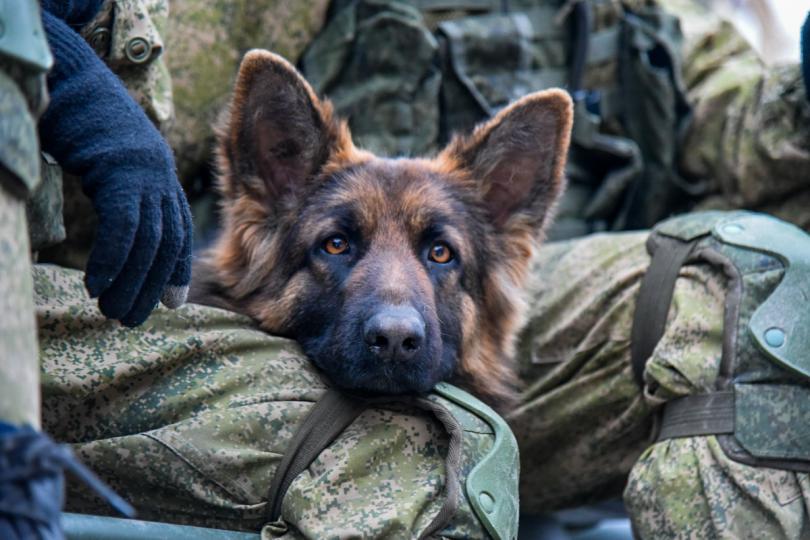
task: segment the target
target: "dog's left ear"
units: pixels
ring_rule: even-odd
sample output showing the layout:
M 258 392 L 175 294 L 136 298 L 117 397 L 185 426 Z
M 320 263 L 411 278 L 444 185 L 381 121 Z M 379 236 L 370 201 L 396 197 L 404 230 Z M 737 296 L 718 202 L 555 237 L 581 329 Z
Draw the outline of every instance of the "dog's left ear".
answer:
M 533 93 L 520 99 L 501 111 L 492 119 L 478 127 L 470 136 L 453 140 L 443 152 L 443 156 L 465 171 L 477 182 L 487 209 L 497 228 L 507 229 L 514 225 L 542 228 L 565 185 L 563 172 L 569 145 L 573 116 L 573 103 L 565 91 L 555 89 Z

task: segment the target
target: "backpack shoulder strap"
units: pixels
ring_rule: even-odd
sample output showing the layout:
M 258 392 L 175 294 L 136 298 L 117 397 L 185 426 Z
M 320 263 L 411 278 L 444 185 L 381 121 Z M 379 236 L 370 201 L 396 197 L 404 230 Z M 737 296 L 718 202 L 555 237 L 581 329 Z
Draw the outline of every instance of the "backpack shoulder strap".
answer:
M 451 522 L 458 508 L 460 494 L 459 477 L 463 431 L 451 412 L 441 404 L 423 397 L 403 396 L 392 396 L 376 398 L 361 398 L 345 394 L 335 389 L 329 389 L 316 404 L 301 424 L 290 443 L 275 474 L 268 494 L 267 517 L 272 523 L 280 518 L 283 499 L 293 480 L 301 473 L 367 408 L 394 403 L 409 405 L 432 413 L 448 434 L 448 451 L 445 457 L 446 479 L 443 494 L 443 503 L 438 513 L 420 535 L 420 539 L 434 537 Z
M 646 363 L 664 332 L 676 282 L 679 272 L 698 240 L 685 241 L 667 236 L 659 235 L 656 239 L 658 243 L 652 257 L 650 265 L 642 280 L 636 302 L 631 334 L 631 361 L 636 382 L 643 388 L 643 374 Z
M 294 478 L 310 465 L 320 453 L 332 443 L 343 430 L 355 420 L 366 407 L 367 403 L 330 388 L 315 405 L 296 432 L 277 469 L 270 487 L 268 498 L 268 517 L 270 521 L 275 521 L 280 517 L 283 498 Z

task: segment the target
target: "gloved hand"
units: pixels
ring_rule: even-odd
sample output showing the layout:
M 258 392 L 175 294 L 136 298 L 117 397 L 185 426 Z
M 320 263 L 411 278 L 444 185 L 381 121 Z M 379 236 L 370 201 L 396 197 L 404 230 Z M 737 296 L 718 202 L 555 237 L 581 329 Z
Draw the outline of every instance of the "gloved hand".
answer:
M 67 445 L 56 444 L 46 435 L 27 426 L 19 427 L 0 421 L 0 538 L 7 540 L 38 538 L 44 540 L 55 540 L 64 538 L 59 521 L 64 501 L 64 480 L 63 470 L 67 470 L 109 504 L 114 510 L 127 517 L 133 518 L 135 513 L 133 508 L 76 459 Z
M 118 78 L 106 67 L 82 38 L 60 19 L 44 10 L 43 23 L 55 60 L 54 67 L 48 77 L 50 104 L 39 124 L 41 142 L 44 150 L 53 155 L 65 170 L 82 177 L 83 190 L 90 198 L 97 213 L 99 225 L 86 270 L 85 283 L 91 297 L 99 297 L 99 306 L 103 314 L 128 326 L 137 326 L 145 320 L 159 300 L 172 309 L 185 302 L 191 271 L 192 223 L 188 203 L 177 179 L 171 150 L 151 122 L 129 95 Z

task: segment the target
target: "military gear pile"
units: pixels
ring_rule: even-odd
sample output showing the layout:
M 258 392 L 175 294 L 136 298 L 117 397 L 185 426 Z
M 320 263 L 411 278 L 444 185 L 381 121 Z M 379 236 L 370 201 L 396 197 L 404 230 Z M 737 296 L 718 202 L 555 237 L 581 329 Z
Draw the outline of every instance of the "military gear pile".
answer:
M 550 234 L 551 239 L 577 236 L 598 230 L 648 227 L 684 205 L 692 188 L 675 173 L 677 138 L 689 111 L 680 77 L 681 34 L 675 17 L 654 6 L 639 6 L 631 10 L 619 3 L 599 0 L 590 2 L 465 0 L 404 2 L 396 0 L 363 0 L 336 3 L 330 21 L 302 57 L 301 67 L 315 89 L 333 100 L 339 113 L 349 119 L 353 134 L 361 146 L 392 155 L 419 155 L 442 146 L 455 131 L 467 131 L 508 103 L 532 91 L 566 85 L 577 103 L 568 168 L 569 186 Z

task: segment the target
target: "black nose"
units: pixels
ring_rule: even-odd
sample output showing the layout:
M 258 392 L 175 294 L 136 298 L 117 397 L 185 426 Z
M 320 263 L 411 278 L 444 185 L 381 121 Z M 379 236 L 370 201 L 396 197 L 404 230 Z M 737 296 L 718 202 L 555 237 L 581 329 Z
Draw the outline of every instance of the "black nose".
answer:
M 389 306 L 381 309 L 365 322 L 364 329 L 364 339 L 372 353 L 383 360 L 407 360 L 413 358 L 423 344 L 425 337 L 425 324 L 423 319 L 415 309 L 409 306 Z

